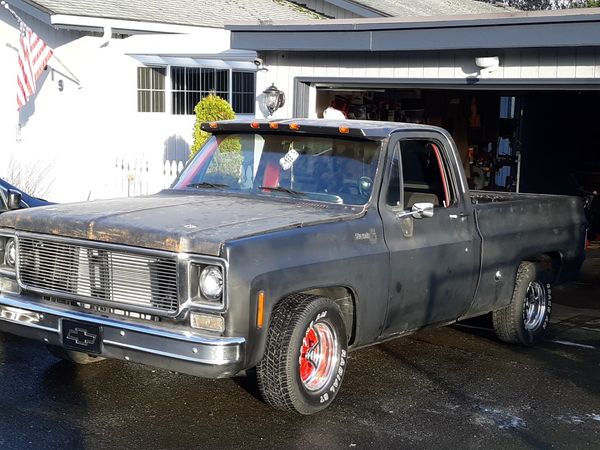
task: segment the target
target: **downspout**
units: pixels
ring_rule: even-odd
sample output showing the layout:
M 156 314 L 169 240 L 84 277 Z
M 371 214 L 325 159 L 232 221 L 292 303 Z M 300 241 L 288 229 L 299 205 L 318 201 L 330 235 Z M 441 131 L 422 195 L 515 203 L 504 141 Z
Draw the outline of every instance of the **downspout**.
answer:
M 107 47 L 112 37 L 112 27 L 108 25 L 104 25 L 103 28 L 102 42 L 103 42 L 100 47 L 102 48 Z

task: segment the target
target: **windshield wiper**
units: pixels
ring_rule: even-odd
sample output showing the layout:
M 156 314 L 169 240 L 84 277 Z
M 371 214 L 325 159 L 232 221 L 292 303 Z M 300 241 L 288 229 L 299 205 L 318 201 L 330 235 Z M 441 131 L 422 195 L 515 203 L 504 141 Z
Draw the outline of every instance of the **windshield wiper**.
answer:
M 283 192 L 291 195 L 297 197 L 304 196 L 308 195 L 303 192 L 297 191 L 287 188 L 279 186 L 280 187 L 264 186 L 259 186 L 259 189 L 269 190 L 270 191 Z
M 198 188 L 207 188 L 220 189 L 229 187 L 229 185 L 221 183 L 201 182 L 197 183 L 192 183 L 188 185 L 187 186 L 187 187 Z

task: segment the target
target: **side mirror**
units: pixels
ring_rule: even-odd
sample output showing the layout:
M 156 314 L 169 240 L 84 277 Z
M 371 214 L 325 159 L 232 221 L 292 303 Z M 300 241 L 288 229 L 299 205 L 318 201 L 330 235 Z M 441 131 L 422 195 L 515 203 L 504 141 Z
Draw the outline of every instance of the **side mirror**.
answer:
M 7 204 L 8 210 L 16 210 L 21 208 L 22 195 L 19 191 L 11 190 L 10 190 L 8 194 L 8 199 Z
M 429 218 L 433 216 L 434 212 L 434 205 L 431 203 L 415 203 L 412 208 L 412 216 L 418 219 L 425 218 Z
M 396 219 L 401 219 L 407 217 L 412 217 L 417 219 L 426 218 L 432 217 L 434 213 L 434 207 L 433 203 L 415 203 L 410 211 L 403 211 L 396 214 Z

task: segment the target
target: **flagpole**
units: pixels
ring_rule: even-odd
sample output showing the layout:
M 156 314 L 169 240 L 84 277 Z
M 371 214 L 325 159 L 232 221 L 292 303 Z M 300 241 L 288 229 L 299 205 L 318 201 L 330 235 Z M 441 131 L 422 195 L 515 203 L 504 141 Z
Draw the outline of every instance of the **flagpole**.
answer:
M 81 84 L 80 80 L 68 69 L 62 61 L 58 58 L 54 52 L 53 51 L 52 58 L 53 58 L 61 65 L 68 74 L 68 75 L 63 73 L 59 70 L 54 67 L 50 66 L 52 70 L 53 70 L 64 76 L 74 82 L 78 85 L 80 86 Z
M 64 68 L 68 75 L 63 74 L 63 73 L 51 66 L 52 70 L 57 72 L 74 82 L 78 85 L 82 85 L 80 81 L 68 68 L 53 51 L 51 56 Z M 20 24 L 26 24 L 20 17 L 10 6 L 5 0 L 0 1 L 0 5 L 7 9 L 19 23 Z

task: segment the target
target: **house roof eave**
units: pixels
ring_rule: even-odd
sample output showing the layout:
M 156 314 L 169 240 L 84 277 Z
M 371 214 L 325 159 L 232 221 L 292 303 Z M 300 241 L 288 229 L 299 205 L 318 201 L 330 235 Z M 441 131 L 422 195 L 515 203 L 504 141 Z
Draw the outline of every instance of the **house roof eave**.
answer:
M 470 49 L 525 48 L 600 46 L 600 7 L 574 10 L 510 13 L 401 19 L 397 18 L 328 20 L 310 23 L 276 22 L 266 25 L 239 22 L 227 24 L 225 28 L 232 32 L 231 48 L 261 51 L 404 51 Z
M 149 33 L 180 34 L 191 34 L 203 29 L 218 28 L 219 27 L 199 26 L 194 26 L 153 22 L 145 22 L 121 19 L 117 19 L 87 16 L 78 16 L 70 15 L 56 14 L 51 16 L 51 25 L 57 28 L 100 31 L 106 27 L 110 27 L 115 31 L 134 33 Z

